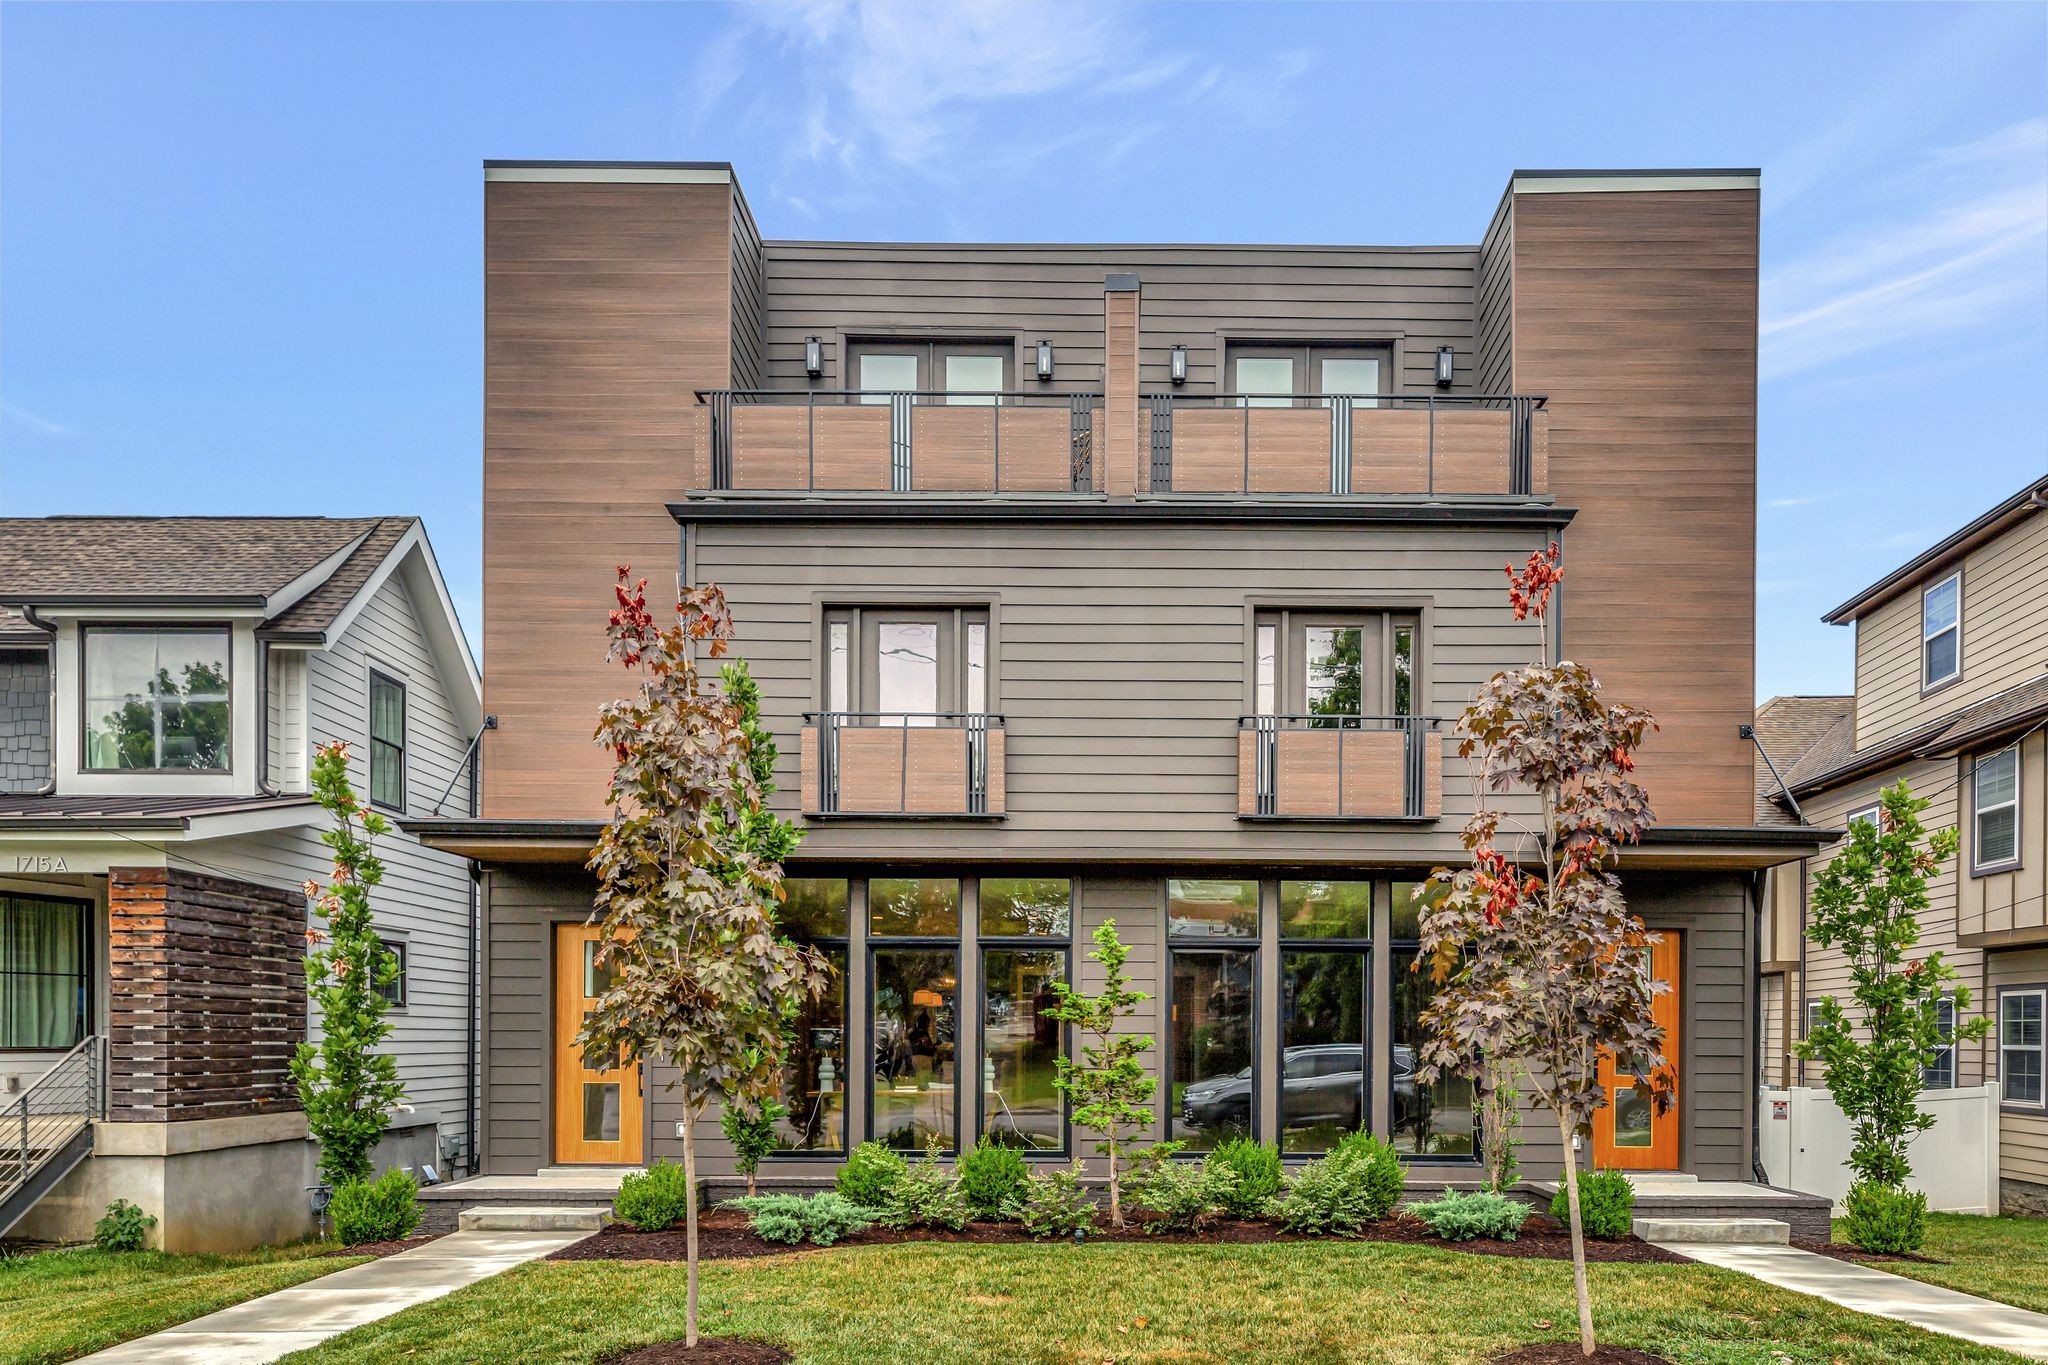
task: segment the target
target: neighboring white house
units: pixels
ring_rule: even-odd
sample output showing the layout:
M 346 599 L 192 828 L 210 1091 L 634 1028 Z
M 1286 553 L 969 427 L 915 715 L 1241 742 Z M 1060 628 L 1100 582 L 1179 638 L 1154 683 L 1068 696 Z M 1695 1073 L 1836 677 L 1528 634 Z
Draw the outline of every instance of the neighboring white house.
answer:
M 308 1026 L 302 963 L 309 914 L 301 883 L 330 875 L 326 814 L 306 796 L 311 750 L 332 739 L 349 742 L 357 792 L 395 816 L 471 812 L 474 742 L 483 723 L 479 677 L 422 525 L 416 518 L 56 518 L 0 520 L 0 1129 L 0 1235 L 55 1238 L 85 1235 L 110 1199 L 124 1195 L 161 1219 L 156 1235 L 167 1249 L 219 1249 L 287 1238 L 306 1230 L 314 1151 L 285 1065 Z M 377 842 L 387 875 L 372 897 L 380 933 L 401 958 L 390 1044 L 408 1095 L 379 1163 L 461 1170 L 471 1163 L 476 1058 L 474 888 L 466 863 L 395 831 Z M 25 1112 L 33 1132 L 26 1154 L 16 1131 Z

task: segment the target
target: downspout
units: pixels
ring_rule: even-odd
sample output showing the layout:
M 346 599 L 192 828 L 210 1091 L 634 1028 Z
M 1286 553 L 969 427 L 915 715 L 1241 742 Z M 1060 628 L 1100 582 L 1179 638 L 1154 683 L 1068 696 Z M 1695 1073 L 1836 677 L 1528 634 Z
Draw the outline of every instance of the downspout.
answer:
M 45 783 L 31 794 L 38 797 L 53 795 L 56 789 L 58 768 L 57 764 L 56 737 L 58 722 L 57 672 L 56 645 L 58 631 L 56 625 L 39 616 L 33 606 L 23 602 L 19 608 L 24 619 L 33 627 L 49 634 L 47 677 L 49 686 L 49 709 L 50 750 L 49 773 Z
M 264 796 L 276 797 L 282 794 L 269 778 L 269 748 L 268 713 L 270 698 L 270 643 L 259 636 L 256 640 L 257 660 L 257 703 L 256 712 L 257 748 L 255 773 L 257 790 Z
M 1763 977 L 1763 905 L 1769 871 L 1760 869 L 1752 873 L 1752 1025 L 1749 1051 L 1751 1124 L 1750 1129 L 1752 1178 L 1758 1184 L 1769 1185 L 1769 1176 L 1761 1161 L 1762 1109 L 1762 1061 L 1764 1026 Z
M 469 1175 L 474 1176 L 480 1172 L 480 1147 L 478 1142 L 479 1098 L 478 1020 L 482 1005 L 480 999 L 479 885 L 482 875 L 480 865 L 472 859 L 469 863 L 466 1015 L 465 1020 L 465 1123 L 466 1167 Z M 482 754 L 479 746 L 474 752 L 470 765 L 470 787 L 468 812 L 473 819 L 479 807 L 479 771 Z

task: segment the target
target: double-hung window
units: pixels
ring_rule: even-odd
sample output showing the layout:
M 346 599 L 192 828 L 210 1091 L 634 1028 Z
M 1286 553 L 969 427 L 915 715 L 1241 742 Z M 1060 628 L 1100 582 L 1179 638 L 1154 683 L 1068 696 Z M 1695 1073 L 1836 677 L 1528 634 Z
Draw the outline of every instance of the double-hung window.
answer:
M 226 627 L 88 627 L 83 631 L 85 768 L 96 771 L 226 771 L 229 767 L 232 713 L 230 697 L 230 632 Z
M 406 689 L 399 681 L 373 670 L 369 673 L 370 794 L 373 805 L 402 813 L 405 806 L 406 780 Z
M 0 1050 L 65 1051 L 78 1044 L 87 1035 L 91 989 L 89 922 L 92 906 L 82 901 L 0 893 Z
M 1960 632 L 1961 576 L 1959 572 L 1924 590 L 1922 595 L 1923 689 L 1930 689 L 1955 679 L 1960 673 Z
M 1942 1041 L 1928 1065 L 1923 1069 L 1923 1089 L 1948 1089 L 1956 1087 L 1956 1050 L 1954 1039 L 1956 1020 L 1956 1007 L 1953 999 L 1945 997 L 1935 1003 L 1939 1035 Z
M 2048 1021 L 2043 1020 L 2048 1011 L 2048 989 L 2030 988 L 2002 991 L 1999 1002 L 1999 1035 L 2002 1094 L 2004 1104 L 2038 1108 L 2044 1107 L 2044 1074 L 2048 1068 Z
M 1973 766 L 1972 794 L 1973 804 L 1972 867 L 1977 872 L 2009 870 L 2019 865 L 2019 748 L 2015 746 L 1977 760 Z

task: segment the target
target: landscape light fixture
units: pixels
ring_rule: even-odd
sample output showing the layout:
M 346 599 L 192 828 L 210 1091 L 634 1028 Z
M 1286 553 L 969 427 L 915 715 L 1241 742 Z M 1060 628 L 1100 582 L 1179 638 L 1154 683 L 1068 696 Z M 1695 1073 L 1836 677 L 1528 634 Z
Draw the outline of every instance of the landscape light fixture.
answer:
M 1053 345 L 1048 339 L 1040 339 L 1037 344 L 1036 357 L 1036 370 L 1037 378 L 1042 381 L 1051 381 L 1054 372 Z
M 1177 344 L 1172 347 L 1170 355 L 1170 375 L 1172 384 L 1177 386 L 1186 383 L 1188 371 L 1188 353 L 1185 345 Z
M 1440 346 L 1436 351 L 1435 382 L 1438 388 L 1449 388 L 1453 382 L 1455 353 L 1451 346 Z
M 804 350 L 804 362 L 807 375 L 813 379 L 821 377 L 823 372 L 822 341 L 817 335 L 805 337 Z

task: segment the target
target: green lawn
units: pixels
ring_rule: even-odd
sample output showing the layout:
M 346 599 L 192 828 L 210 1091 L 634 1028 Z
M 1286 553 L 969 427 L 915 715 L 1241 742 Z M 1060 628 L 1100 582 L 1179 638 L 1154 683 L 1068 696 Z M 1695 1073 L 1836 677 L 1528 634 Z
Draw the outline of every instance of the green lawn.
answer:
M 704 1276 L 704 1322 L 708 1333 L 766 1337 L 791 1347 L 801 1365 L 883 1361 L 1130 1362 L 1479 1362 L 1523 1342 L 1570 1339 L 1575 1325 L 1568 1264 L 1372 1243 L 1306 1243 L 1207 1247 L 1107 1243 L 1085 1246 L 898 1245 L 708 1264 Z M 684 1274 L 681 1265 L 625 1262 L 542 1263 L 520 1268 L 288 1358 L 294 1362 L 589 1362 L 604 1354 L 681 1335 Z M 1655 1351 L 1688 1365 L 1892 1365 L 1896 1362 L 2012 1362 L 2011 1356 L 1843 1310 L 1708 1266 L 1593 1266 L 1598 1321 L 1605 1340 Z
M 2048 1312 L 2048 1217 L 1992 1217 L 1931 1213 L 1927 1243 L 1920 1254 L 1937 1259 L 1945 1264 L 1887 1263 L 1880 1267 L 1893 1273 L 2040 1312 Z M 1841 1220 L 1836 1220 L 1834 1235 L 1837 1241 L 1846 1241 Z
M 146 1252 L 111 1254 L 88 1248 L 43 1252 L 0 1260 L 0 1360 L 9 1365 L 28 1365 L 68 1360 L 354 1264 L 365 1258 L 324 1258 L 333 1244 L 308 1243 L 233 1255 L 187 1255 Z

